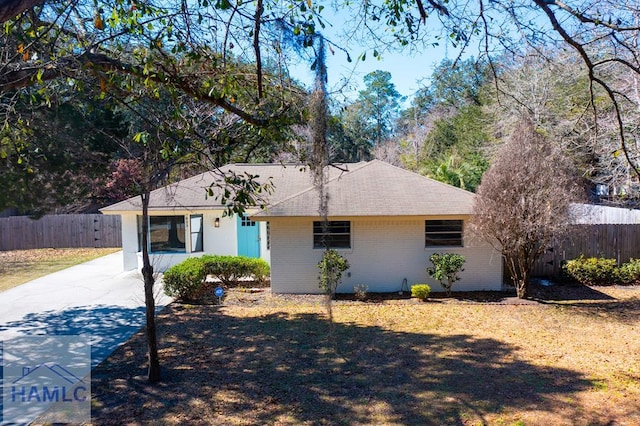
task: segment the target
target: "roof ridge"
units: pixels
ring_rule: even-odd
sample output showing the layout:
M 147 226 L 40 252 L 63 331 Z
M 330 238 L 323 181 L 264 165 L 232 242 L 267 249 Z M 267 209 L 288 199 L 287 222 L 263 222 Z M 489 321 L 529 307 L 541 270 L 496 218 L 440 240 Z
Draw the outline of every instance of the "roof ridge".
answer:
M 313 190 L 315 190 L 315 185 L 314 187 L 313 182 L 309 187 L 296 193 L 289 196 L 275 203 L 267 205 L 267 209 L 270 207 L 274 207 Z M 328 180 L 327 183 L 331 182 L 343 176 L 344 173 L 349 174 L 358 170 L 370 163 L 371 161 L 367 162 L 349 163 L 334 163 L 337 164 L 341 164 L 346 166 L 353 165 L 357 165 L 363 163 L 361 166 L 353 170 L 348 170 L 345 172 L 341 173 L 337 176 L 333 178 Z M 330 164 L 325 167 L 332 166 Z M 306 164 L 305 167 L 309 167 Z
M 336 176 L 327 180 L 327 184 L 341 178 L 346 174 L 350 174 L 359 170 L 366 166 L 375 161 L 380 161 L 378 160 L 372 160 L 370 161 L 363 161 L 356 163 L 342 163 L 328 164 L 326 167 L 332 166 L 337 168 L 342 171 Z M 339 164 L 345 166 L 353 165 L 355 168 L 352 170 L 345 170 L 340 169 L 337 165 Z
M 285 162 L 271 163 L 245 163 L 241 162 L 243 163 L 230 163 L 226 164 L 223 166 L 221 166 L 221 168 L 231 166 L 278 166 L 282 167 L 293 166 L 306 166 L 308 165 L 301 162 L 289 162 L 283 163 Z
M 374 162 L 378 162 L 387 166 L 389 166 L 404 172 L 409 173 L 421 178 L 429 180 L 437 184 L 443 185 L 462 192 L 469 194 L 475 195 L 475 193 L 471 191 L 443 182 L 439 181 L 428 176 L 423 175 L 414 171 L 406 169 L 378 159 L 374 159 L 369 162 L 370 163 Z

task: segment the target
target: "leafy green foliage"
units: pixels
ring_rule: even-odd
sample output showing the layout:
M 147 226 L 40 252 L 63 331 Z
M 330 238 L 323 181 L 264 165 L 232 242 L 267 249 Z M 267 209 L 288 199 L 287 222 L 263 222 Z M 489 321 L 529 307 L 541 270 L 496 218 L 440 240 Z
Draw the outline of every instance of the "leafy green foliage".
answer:
M 205 284 L 205 279 L 209 276 L 216 278 L 226 287 L 236 287 L 241 278 L 252 278 L 256 283 L 264 284 L 268 279 L 270 272 L 269 264 L 262 259 L 239 256 L 203 255 L 203 256 L 189 258 L 182 262 L 169 268 L 164 274 L 164 289 L 168 295 L 181 300 L 195 300 L 211 287 Z
M 411 286 L 411 293 L 412 297 L 414 297 L 424 301 L 425 300 L 429 297 L 431 290 L 430 286 L 427 284 L 415 284 Z
M 203 262 L 200 258 L 194 257 L 186 260 L 166 270 L 163 277 L 165 294 L 180 300 L 195 300 L 201 292 L 206 275 Z
M 241 278 L 249 277 L 260 283 L 264 283 L 270 274 L 270 268 L 268 263 L 262 259 L 258 258 L 251 258 L 243 256 L 209 255 L 205 255 L 199 258 L 203 265 L 205 273 L 214 277 L 221 281 L 225 287 L 236 287 Z
M 391 81 L 392 76 L 389 72 L 377 70 L 367 74 L 364 78 L 365 89 L 359 92 L 359 95 L 356 101 L 362 114 L 370 124 L 372 132 L 369 136 L 373 145 L 379 145 L 391 137 L 393 133 L 395 119 L 397 118 L 400 102 L 405 98 L 395 89 L 395 85 Z
M 446 60 L 437 66 L 431 77 L 432 84 L 419 90 L 409 109 L 403 111 L 398 123 L 401 140 L 400 160 L 405 167 L 439 181 L 472 191 L 476 190 L 488 165 L 484 147 L 492 139 L 489 124 L 489 118 L 483 110 L 485 85 L 489 82 L 486 64 L 471 60 L 462 61 L 454 68 L 452 63 Z
M 454 253 L 433 253 L 430 257 L 433 266 L 427 268 L 427 272 L 430 276 L 439 281 L 441 285 L 446 291 L 448 295 L 451 295 L 451 289 L 453 284 L 461 278 L 457 275 L 464 270 L 463 267 L 465 260 L 464 256 Z
M 107 104 L 85 96 L 80 96 L 62 87 L 59 94 L 67 99 L 63 102 L 51 101 L 49 105 L 39 105 L 43 98 L 35 95 L 35 89 L 24 90 L 24 95 L 17 98 L 13 107 L 4 115 L 5 125 L 0 128 L 0 179 L 3 183 L 3 190 L 0 194 L 0 210 L 14 206 L 21 212 L 38 215 L 54 209 L 59 211 L 83 209 L 91 203 L 96 187 L 96 181 L 106 174 L 109 159 L 119 148 L 107 134 L 122 134 L 122 121 Z
M 565 273 L 578 282 L 585 285 L 602 285 L 625 284 L 632 284 L 637 283 L 640 279 L 640 259 L 630 259 L 630 261 L 618 266 L 617 261 L 614 259 L 579 256 L 579 258 L 570 260 L 563 266 Z
M 372 154 L 373 142 L 369 136 L 372 131 L 371 126 L 362 112 L 359 103 L 354 103 L 345 107 L 338 115 L 329 118 L 328 127 L 328 141 L 330 145 L 331 162 L 349 162 L 370 161 Z
M 632 259 L 620 266 L 619 274 L 621 282 L 625 284 L 638 284 L 640 281 L 640 259 Z
M 443 106 L 452 106 L 459 109 L 468 105 L 474 105 L 478 106 L 482 105 L 482 96 L 483 86 L 492 79 L 490 69 L 486 61 L 478 60 L 474 58 L 470 58 L 462 61 L 457 61 L 455 67 L 452 60 L 446 58 L 436 66 L 432 73 L 432 81 L 430 86 L 422 93 L 422 97 L 431 101 L 432 106 L 440 105 Z
M 482 176 L 488 166 L 487 160 L 479 154 L 471 153 L 467 158 L 454 154 L 432 160 L 425 161 L 421 169 L 421 173 L 438 181 L 470 191 L 475 192 L 481 181 Z
M 331 296 L 335 295 L 336 290 L 341 280 L 343 272 L 350 268 L 349 262 L 334 249 L 324 251 L 322 259 L 318 264 L 319 272 L 319 288 L 326 294 Z

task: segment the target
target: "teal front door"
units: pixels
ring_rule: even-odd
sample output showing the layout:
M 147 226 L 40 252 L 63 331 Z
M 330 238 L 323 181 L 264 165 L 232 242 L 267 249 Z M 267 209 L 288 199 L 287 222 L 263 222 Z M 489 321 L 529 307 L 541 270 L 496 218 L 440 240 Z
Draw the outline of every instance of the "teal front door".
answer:
M 257 258 L 260 257 L 260 250 L 259 227 L 257 223 L 244 216 L 238 216 L 237 228 L 238 248 L 238 255 Z

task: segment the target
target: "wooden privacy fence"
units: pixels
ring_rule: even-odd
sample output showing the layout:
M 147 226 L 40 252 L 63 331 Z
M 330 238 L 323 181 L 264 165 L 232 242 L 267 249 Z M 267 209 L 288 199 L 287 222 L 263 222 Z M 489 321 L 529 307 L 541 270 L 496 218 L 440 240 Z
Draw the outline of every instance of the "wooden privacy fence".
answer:
M 5 218 L 0 218 L 0 250 L 10 250 L 44 248 L 68 248 L 91 247 L 100 248 L 121 246 L 121 216 L 94 214 L 69 214 L 67 215 L 48 215 L 36 220 L 23 216 L 16 216 Z
M 594 257 L 615 258 L 619 264 L 626 262 L 631 258 L 640 258 L 640 224 L 599 224 L 597 225 L 573 225 L 568 238 L 564 241 L 549 249 L 545 253 L 538 261 L 534 268 L 532 276 L 555 278 L 561 276 L 561 269 L 564 261 L 577 258 L 582 254 L 586 257 Z

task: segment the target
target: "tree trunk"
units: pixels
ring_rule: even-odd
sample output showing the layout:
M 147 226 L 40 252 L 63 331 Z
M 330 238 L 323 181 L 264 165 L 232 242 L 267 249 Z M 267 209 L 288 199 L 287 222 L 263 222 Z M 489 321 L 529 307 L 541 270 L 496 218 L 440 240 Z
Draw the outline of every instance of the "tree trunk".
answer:
M 529 285 L 530 269 L 526 266 L 521 266 L 519 275 L 516 282 L 516 289 L 518 298 L 523 299 L 530 297 L 529 290 Z
M 149 220 L 148 208 L 149 204 L 150 190 L 146 188 L 144 192 L 141 196 L 142 200 L 142 246 L 143 264 L 142 273 L 144 281 L 144 289 L 146 316 L 146 324 L 145 329 L 147 338 L 148 354 L 148 381 L 155 384 L 161 380 L 155 317 L 155 303 L 153 289 L 155 282 L 153 272 L 153 268 L 150 262 L 148 237 L 149 233 L 148 224 Z
M 529 291 L 528 284 L 526 281 L 522 280 L 518 280 L 516 284 L 516 289 L 517 297 L 521 299 L 524 299 L 529 297 Z

